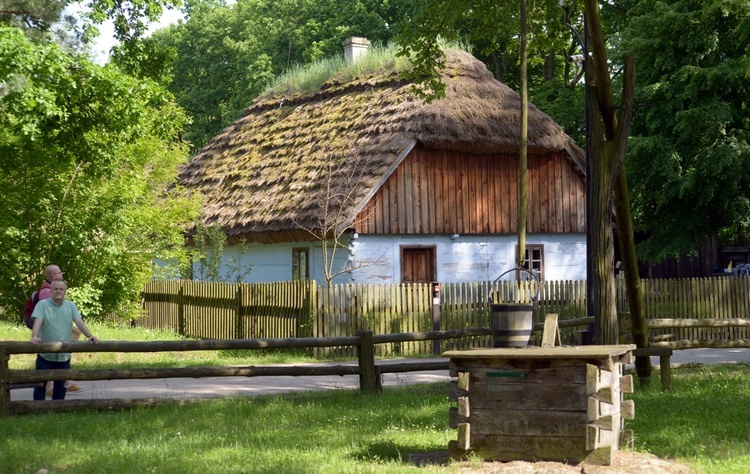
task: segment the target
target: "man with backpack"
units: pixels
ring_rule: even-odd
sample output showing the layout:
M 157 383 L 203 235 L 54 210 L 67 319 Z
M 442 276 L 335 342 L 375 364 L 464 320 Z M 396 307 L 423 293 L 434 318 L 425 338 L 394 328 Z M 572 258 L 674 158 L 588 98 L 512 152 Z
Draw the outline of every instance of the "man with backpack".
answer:
M 52 297 L 51 285 L 53 281 L 59 280 L 63 280 L 63 273 L 59 266 L 52 264 L 45 267 L 45 281 L 40 288 L 31 298 L 24 309 L 24 318 L 30 321 L 25 321 L 31 330 L 33 327 L 33 316 L 29 314 L 27 318 L 26 312 L 31 314 L 39 302 Z M 68 380 L 64 382 L 67 392 L 83 392 L 83 388 Z M 79 339 L 81 334 L 77 327 L 71 325 L 72 331 L 72 335 L 71 340 L 76 341 Z M 53 396 L 53 385 L 50 383 L 47 388 L 46 395 Z
M 34 324 L 30 341 L 34 345 L 44 342 L 60 341 L 65 342 L 70 341 L 72 337 L 72 325 L 75 324 L 80 331 L 94 344 L 99 344 L 99 339 L 94 336 L 84 322 L 78 309 L 74 303 L 65 299 L 67 284 L 61 279 L 51 281 L 51 297 L 39 302 L 34 309 L 33 316 Z M 70 369 L 71 353 L 52 353 L 41 353 L 37 355 L 36 370 Z M 64 400 L 66 393 L 65 380 L 58 380 L 53 382 L 52 400 Z M 45 400 L 46 394 L 46 382 L 40 384 L 34 388 L 33 400 Z

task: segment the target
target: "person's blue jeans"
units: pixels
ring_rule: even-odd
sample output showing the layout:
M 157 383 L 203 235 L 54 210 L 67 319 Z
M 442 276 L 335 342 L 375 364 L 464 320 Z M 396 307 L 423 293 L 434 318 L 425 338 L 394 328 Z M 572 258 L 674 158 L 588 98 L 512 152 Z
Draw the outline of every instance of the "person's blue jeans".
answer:
M 38 354 L 36 362 L 36 370 L 42 370 L 65 369 L 70 369 L 70 358 L 65 362 L 48 361 Z M 64 400 L 66 395 L 65 380 L 57 380 L 53 382 L 53 387 L 52 400 Z M 34 386 L 33 399 L 43 401 L 46 397 L 46 388 L 47 382 L 41 382 L 40 385 Z

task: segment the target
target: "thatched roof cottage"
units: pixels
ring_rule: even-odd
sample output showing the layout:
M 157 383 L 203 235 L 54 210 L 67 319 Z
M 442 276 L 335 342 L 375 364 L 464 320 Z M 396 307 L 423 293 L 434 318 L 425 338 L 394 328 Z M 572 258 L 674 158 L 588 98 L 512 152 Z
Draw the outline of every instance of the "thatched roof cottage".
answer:
M 516 235 L 520 97 L 494 78 L 484 65 L 467 52 L 449 50 L 444 74 L 447 96 L 428 105 L 412 94 L 412 84 L 401 79 L 397 72 L 386 70 L 363 74 L 350 81 L 331 79 L 315 92 L 263 96 L 253 101 L 244 114 L 195 155 L 180 173 L 179 183 L 204 195 L 202 223 L 219 226 L 232 242 L 248 241 L 247 254 L 253 266 L 247 281 L 275 281 L 309 277 L 324 282 L 323 266 L 339 243 L 331 273 L 342 272 L 334 281 L 379 282 L 429 281 L 473 281 L 491 279 L 514 265 Z M 547 280 L 585 277 L 585 245 L 583 152 L 551 118 L 532 105 L 529 111 L 527 243 L 532 264 Z

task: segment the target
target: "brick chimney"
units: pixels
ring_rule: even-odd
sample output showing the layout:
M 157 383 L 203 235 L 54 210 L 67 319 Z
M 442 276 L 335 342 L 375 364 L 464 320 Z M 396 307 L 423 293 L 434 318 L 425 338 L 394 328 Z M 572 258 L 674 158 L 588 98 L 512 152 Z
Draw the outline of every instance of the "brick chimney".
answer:
M 344 54 L 346 62 L 353 62 L 366 53 L 370 43 L 365 37 L 349 37 L 343 42 L 344 50 Z

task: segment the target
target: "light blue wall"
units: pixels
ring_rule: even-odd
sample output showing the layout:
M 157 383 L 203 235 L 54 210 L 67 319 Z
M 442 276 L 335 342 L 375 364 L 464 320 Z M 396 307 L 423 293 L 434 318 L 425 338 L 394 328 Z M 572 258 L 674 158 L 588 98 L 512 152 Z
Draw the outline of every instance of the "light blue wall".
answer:
M 337 249 L 335 265 L 337 271 L 348 265 L 354 269 L 334 279 L 334 283 L 383 283 L 400 282 L 400 247 L 404 245 L 411 246 L 436 246 L 438 280 L 445 283 L 495 280 L 500 274 L 515 267 L 516 234 L 487 236 L 458 236 L 454 238 L 448 235 L 424 236 L 358 235 L 350 241 L 349 249 Z M 227 262 L 233 258 L 242 258 L 243 264 L 251 263 L 251 270 L 240 279 L 247 282 L 289 281 L 292 275 L 292 248 L 308 248 L 310 259 L 310 277 L 320 283 L 325 283 L 320 242 L 298 242 L 279 244 L 247 244 L 244 248 L 240 246 L 226 247 L 221 272 L 222 278 L 227 281 L 237 281 L 236 275 L 231 275 Z M 585 234 L 528 234 L 527 245 L 544 244 L 545 280 L 582 280 L 586 278 L 586 255 Z M 516 277 L 512 273 L 503 278 L 511 279 Z
M 237 267 L 237 265 L 230 265 L 229 261 L 241 259 L 243 268 L 250 264 L 250 271 L 242 274 L 240 281 L 253 283 L 258 282 L 291 281 L 292 277 L 292 248 L 307 248 L 309 253 L 310 277 L 320 283 L 325 283 L 322 253 L 320 242 L 297 242 L 295 243 L 265 244 L 246 244 L 242 246 L 228 246 L 224 248 L 224 255 L 220 272 L 220 279 L 227 281 L 238 281 L 237 273 L 232 271 L 232 267 Z M 335 255 L 335 268 L 343 268 L 349 257 L 348 249 L 338 249 Z M 351 281 L 349 275 L 342 275 L 334 279 L 334 283 L 345 283 Z M 193 265 L 194 273 L 198 279 L 198 264 Z M 209 254 L 213 249 L 209 248 L 204 251 Z
M 517 243 L 517 235 L 475 236 L 409 236 L 361 235 L 351 243 L 352 253 L 359 267 L 352 272 L 352 281 L 357 283 L 372 282 L 400 282 L 400 247 L 404 245 L 411 246 L 436 246 L 438 280 L 445 283 L 483 281 L 494 280 L 504 272 L 515 267 L 515 251 Z M 544 271 L 546 280 L 577 280 L 586 278 L 586 255 L 585 234 L 528 234 L 526 244 L 544 244 Z M 514 279 L 514 275 L 510 274 L 503 278 Z

